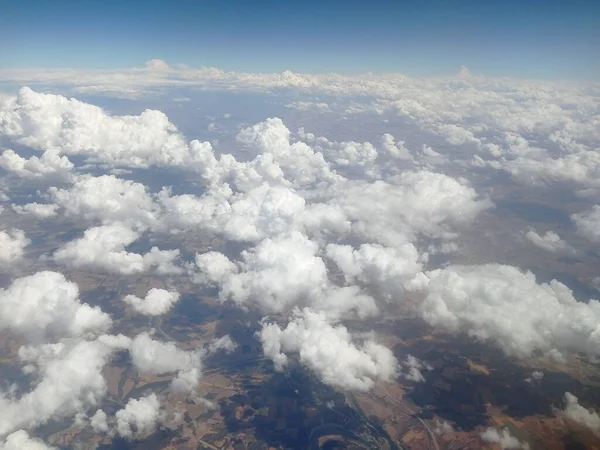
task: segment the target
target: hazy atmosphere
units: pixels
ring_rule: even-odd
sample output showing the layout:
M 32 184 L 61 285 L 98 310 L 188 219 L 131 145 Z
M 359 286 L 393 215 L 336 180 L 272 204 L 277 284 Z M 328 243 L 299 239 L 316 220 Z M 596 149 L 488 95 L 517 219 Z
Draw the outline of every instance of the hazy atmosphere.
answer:
M 407 449 L 572 450 L 600 448 L 600 36 L 600 7 L 594 2 L 449 2 L 89 1 L 40 2 L 0 1 L 0 450 L 95 449 Z

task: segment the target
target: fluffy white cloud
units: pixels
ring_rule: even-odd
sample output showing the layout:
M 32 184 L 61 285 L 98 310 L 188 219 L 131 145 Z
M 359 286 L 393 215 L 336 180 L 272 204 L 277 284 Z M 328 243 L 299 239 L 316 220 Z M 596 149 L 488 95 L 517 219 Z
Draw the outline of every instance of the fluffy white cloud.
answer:
M 578 302 L 566 286 L 554 279 L 549 283 L 537 284 L 533 274 L 511 266 L 489 264 L 480 266 L 453 266 L 428 272 L 413 280 L 413 288 L 421 288 L 426 296 L 420 307 L 421 314 L 430 324 L 447 328 L 453 331 L 463 331 L 478 339 L 495 341 L 507 354 L 528 358 L 536 350 L 560 355 L 572 350 L 598 356 L 600 345 L 600 302 L 592 299 L 587 303 Z
M 266 312 L 279 312 L 297 303 L 306 302 L 319 297 L 328 285 L 327 270 L 322 259 L 316 255 L 319 246 L 300 233 L 294 232 L 289 235 L 273 239 L 265 239 L 255 247 L 242 253 L 241 270 L 237 273 L 233 273 L 226 277 L 221 285 L 220 295 L 222 299 L 230 299 L 241 305 L 245 305 L 251 302 Z M 221 260 L 218 267 L 222 266 Z
M 107 414 L 103 410 L 99 409 L 94 414 L 90 419 L 90 425 L 93 430 L 97 432 L 105 433 L 109 431 L 109 427 L 107 419 Z
M 33 156 L 28 159 L 23 158 L 12 150 L 9 149 L 4 151 L 0 157 L 0 167 L 21 177 L 26 178 L 40 178 L 44 177 L 53 178 L 51 177 L 68 180 L 71 179 L 71 172 L 74 166 L 66 156 L 60 156 L 58 151 L 54 149 L 46 150 L 41 157 Z
M 312 370 L 326 383 L 341 388 L 365 391 L 371 388 L 376 380 L 390 381 L 396 377 L 398 372 L 398 362 L 389 349 L 369 339 L 358 345 L 354 344 L 350 332 L 342 325 L 330 325 L 324 313 L 314 312 L 308 309 L 296 312 L 284 329 L 273 323 L 263 322 L 259 335 L 265 356 L 273 360 L 276 369 L 281 370 L 288 362 L 288 353 L 297 354 L 301 362 Z
M 254 240 L 269 236 L 274 236 L 292 231 L 296 217 L 304 210 L 305 200 L 292 190 L 282 187 L 271 187 L 264 185 L 251 191 L 245 196 L 232 202 L 231 217 L 227 217 L 224 227 L 225 236 L 238 240 Z
M 381 141 L 382 148 L 391 156 L 394 158 L 404 160 L 413 160 L 413 157 L 410 152 L 405 146 L 405 141 L 396 141 L 394 137 L 390 134 L 387 133 L 382 136 Z
M 269 155 L 280 169 L 286 180 L 299 187 L 321 183 L 328 183 L 338 181 L 342 178 L 331 170 L 322 153 L 314 150 L 302 141 L 290 143 L 290 131 L 280 118 L 270 118 L 253 126 L 241 130 L 237 137 L 238 141 L 245 145 L 259 155 L 255 161 L 256 165 L 260 156 Z
M 357 166 L 362 167 L 368 167 L 373 165 L 378 155 L 376 148 L 371 143 L 367 142 L 361 143 L 351 141 L 349 142 L 343 142 L 338 144 L 340 148 L 334 153 L 336 154 L 335 163 L 341 166 L 348 166 L 353 167 Z M 364 172 L 370 174 L 372 172 Z
M 12 209 L 18 214 L 25 215 L 32 215 L 37 217 L 43 219 L 54 217 L 57 215 L 58 206 L 53 204 L 41 204 L 35 202 L 22 205 L 12 205 Z
M 192 273 L 193 281 L 200 284 L 207 284 L 220 285 L 225 283 L 230 275 L 238 272 L 238 268 L 236 264 L 231 261 L 224 255 L 221 253 L 213 251 L 201 254 L 196 254 L 195 259 L 195 265 L 198 271 Z
M 577 227 L 578 232 L 591 241 L 595 243 L 600 243 L 600 205 L 594 205 L 592 209 L 581 213 L 572 215 L 571 218 Z
M 21 144 L 52 153 L 47 157 L 25 160 L 12 153 L 2 155 L 2 165 L 10 170 L 29 176 L 50 171 L 69 171 L 72 167 L 66 158 L 60 158 L 57 150 L 65 154 L 82 154 L 92 161 L 129 166 L 145 167 L 154 165 L 186 167 L 197 163 L 196 155 L 164 113 L 154 110 L 146 110 L 138 116 L 111 116 L 99 107 L 58 95 L 37 93 L 27 87 L 20 89 L 16 98 L 4 106 L 0 132 Z
M 85 334 L 102 332 L 110 326 L 111 320 L 109 316 L 96 307 L 81 303 L 78 298 L 79 290 L 76 284 L 68 281 L 62 274 L 48 271 L 43 271 L 30 276 L 16 279 L 7 289 L 0 289 L 0 328 L 11 330 L 29 339 L 38 342 L 50 337 L 59 337 L 80 336 Z
M 144 332 L 136 336 L 132 341 L 130 350 L 132 361 L 136 368 L 144 373 L 159 374 L 179 371 L 201 366 L 201 356 L 199 352 L 188 352 L 178 349 L 172 341 L 166 343 L 152 339 L 148 333 Z
M 378 300 L 400 298 L 405 288 L 423 291 L 424 302 L 416 307 L 428 322 L 497 342 L 508 354 L 526 357 L 538 350 L 559 355 L 574 350 L 598 355 L 600 311 L 599 302 L 577 303 L 568 289 L 561 283 L 537 284 L 533 276 L 507 266 L 452 266 L 420 274 L 427 259 L 416 247 L 435 253 L 456 251 L 456 233 L 490 205 L 466 180 L 446 175 L 464 172 L 466 164 L 506 171 L 518 182 L 550 184 L 558 181 L 586 188 L 599 188 L 598 116 L 593 94 L 573 87 L 502 80 L 485 80 L 462 71 L 458 78 L 421 80 L 398 76 L 361 76 L 227 73 L 214 69 L 170 68 L 165 61 L 151 60 L 142 68 L 119 74 L 103 73 L 80 76 L 80 92 L 108 91 L 134 94 L 163 84 L 268 90 L 285 87 L 337 95 L 369 96 L 368 105 L 343 100 L 332 102 L 328 109 L 342 108 L 346 115 L 370 112 L 399 115 L 401 121 L 415 127 L 405 134 L 414 153 L 388 133 L 377 143 L 329 140 L 301 130 L 294 136 L 280 118 L 271 118 L 241 130 L 236 141 L 245 147 L 242 158 L 214 151 L 210 143 L 186 140 L 162 113 L 148 110 L 137 116 L 116 116 L 83 102 L 22 89 L 16 97 L 0 99 L 0 138 L 45 152 L 28 160 L 7 149 L 0 157 L 0 166 L 25 178 L 62 177 L 73 185 L 50 188 L 47 198 L 57 204 L 15 206 L 14 211 L 52 218 L 60 207 L 66 215 L 92 223 L 92 228 L 54 253 L 54 261 L 73 267 L 124 274 L 145 272 L 177 273 L 178 250 L 162 251 L 155 247 L 145 255 L 126 251 L 130 244 L 152 232 L 213 234 L 252 245 L 234 259 L 213 251 L 198 256 L 187 266 L 193 282 L 219 286 L 221 299 L 270 313 L 286 313 L 297 307 L 311 307 L 293 315 L 286 327 L 264 321 L 260 335 L 266 353 L 280 369 L 293 353 L 326 382 L 344 388 L 366 390 L 378 379 L 389 380 L 398 375 L 422 382 L 424 363 L 410 356 L 400 365 L 388 350 L 368 339 L 358 343 L 345 327 L 330 322 L 352 311 L 363 317 L 379 312 Z M 79 303 L 76 291 L 65 281 L 27 281 L 34 291 L 10 287 L 0 297 L 0 326 L 34 339 L 72 337 L 105 330 L 111 320 L 100 311 Z M 221 349 L 230 350 L 236 345 L 225 336 L 202 350 L 185 352 L 172 343 L 159 342 L 143 332 L 131 342 L 131 359 L 140 372 L 175 374 L 170 388 L 177 393 L 191 393 L 201 380 L 201 359 Z M 73 175 L 73 164 L 63 155 L 77 155 L 92 163 L 138 167 L 177 166 L 195 169 L 204 185 L 203 195 L 173 195 L 168 187 L 154 195 L 141 183 L 109 176 Z M 125 438 L 154 429 L 160 405 L 148 397 L 131 401 L 118 417 L 108 418 L 99 410 L 90 423 L 97 430 L 121 429 Z M 152 289 L 144 299 L 128 295 L 124 300 L 142 314 L 163 314 L 177 299 L 175 293 Z M 31 370 L 62 358 L 72 369 L 81 363 L 63 358 L 71 344 L 59 342 L 40 351 L 30 348 L 22 351 L 22 360 L 31 362 Z M 98 401 L 103 383 L 94 377 L 98 365 L 89 374 L 93 394 L 76 404 L 39 409 L 45 414 L 66 415 Z M 534 244 L 552 252 L 569 252 L 571 248 L 552 231 L 541 236 L 532 230 L 525 236 Z M 581 234 L 599 242 L 596 208 L 572 217 Z M 17 236 L 5 234 L 12 249 L 0 239 L 0 248 L 11 262 L 24 252 Z M 488 429 L 487 436 L 507 449 L 513 441 L 501 431 Z M 9 399 L 7 412 L 19 416 L 19 400 Z M 412 140 L 423 136 L 434 141 L 421 145 Z M 331 276 L 336 265 L 344 278 Z M 52 71 L 37 76 L 59 76 Z M 66 399 L 80 398 L 68 392 Z
M 179 293 L 175 291 L 168 291 L 163 289 L 151 288 L 143 299 L 132 295 L 128 295 L 122 300 L 126 303 L 132 306 L 135 311 L 144 315 L 155 316 L 164 314 L 179 300 Z
M 326 248 L 326 255 L 334 261 L 344 275 L 347 282 L 359 281 L 370 286 L 391 298 L 397 299 L 402 293 L 404 283 L 408 281 L 421 272 L 422 265 L 419 261 L 419 255 L 413 244 L 407 242 L 394 248 L 390 248 L 375 244 L 364 244 L 357 250 L 348 245 L 329 244 Z
M 48 192 L 53 201 L 64 209 L 67 215 L 79 217 L 88 221 L 97 222 L 108 224 L 119 222 L 141 230 L 150 227 L 156 223 L 159 212 L 157 206 L 143 184 L 127 180 L 120 179 L 112 175 L 106 175 L 95 177 L 89 175 L 80 177 L 72 186 L 66 189 L 51 187 Z
M 102 369 L 116 350 L 128 347 L 129 340 L 122 336 L 102 336 L 94 341 L 68 340 L 55 344 L 46 344 L 40 347 L 22 347 L 19 352 L 20 359 L 29 363 L 29 369 L 38 373 L 39 381 L 33 389 L 17 398 L 13 393 L 0 392 L 0 437 L 24 426 L 31 427 L 44 423 L 51 419 L 58 420 L 74 415 L 96 405 L 106 394 L 106 382 L 102 374 Z
M 5 442 L 0 444 L 0 450 L 57 450 L 56 447 L 46 445 L 44 442 L 39 439 L 30 437 L 26 431 L 22 430 L 19 430 L 7 436 Z
M 196 256 L 196 266 L 199 270 L 192 271 L 192 280 L 198 283 L 210 284 L 220 287 L 220 297 L 222 301 L 230 300 L 244 307 L 252 305 L 267 313 L 288 311 L 299 305 L 313 305 L 326 313 L 331 317 L 338 317 L 354 312 L 363 317 L 375 314 L 378 310 L 373 298 L 364 294 L 357 286 L 336 287 L 329 280 L 326 266 L 322 258 L 318 256 L 319 246 L 301 233 L 295 231 L 288 235 L 283 235 L 273 239 L 265 239 L 255 247 L 242 252 L 240 261 L 236 264 L 220 253 L 212 252 Z
M 494 428 L 488 427 L 485 431 L 481 433 L 481 437 L 484 442 L 493 443 L 499 444 L 502 450 L 516 450 L 518 449 L 529 450 L 530 447 L 528 443 L 519 441 L 518 439 L 511 435 L 507 428 L 503 428 L 500 430 Z
M 13 262 L 22 258 L 24 254 L 24 250 L 31 242 L 25 235 L 25 234 L 22 230 L 15 229 L 7 231 L 0 230 L 0 264 L 4 264 Z
M 598 91 L 588 83 L 563 83 L 534 80 L 496 79 L 461 75 L 444 78 L 411 78 L 400 74 L 343 76 L 338 74 L 311 75 L 288 72 L 255 74 L 223 71 L 215 68 L 170 68 L 163 60 L 153 60 L 145 67 L 119 71 L 27 70 L 0 69 L 0 78 L 16 84 L 31 82 L 71 84 L 77 91 L 135 96 L 141 92 L 180 86 L 222 90 L 274 91 L 283 88 L 314 94 L 336 95 L 345 114 L 363 113 L 392 114 L 422 132 L 440 136 L 460 151 L 453 152 L 451 160 L 474 158 L 476 165 L 507 171 L 519 182 L 544 184 L 556 182 L 573 183 L 586 188 L 599 188 L 600 159 L 596 150 L 600 135 L 600 114 L 595 106 L 598 102 Z M 4 100 L 0 106 L 0 133 L 22 139 L 24 134 L 38 138 L 52 136 L 51 129 L 62 129 L 60 144 L 78 142 L 80 148 L 89 153 L 85 144 L 93 142 L 106 159 L 115 159 L 113 153 L 127 160 L 135 159 L 132 154 L 149 161 L 152 153 L 137 152 L 146 141 L 139 136 L 147 136 L 154 154 L 186 154 L 183 143 L 173 144 L 177 139 L 170 137 L 168 119 L 147 113 L 134 117 L 115 117 L 59 96 L 43 96 L 24 89 L 15 97 Z M 244 140 L 285 148 L 285 131 L 264 133 L 264 129 L 277 130 L 279 125 L 273 123 L 243 135 Z M 387 152 L 406 154 L 386 137 Z M 52 114 L 61 114 L 68 119 L 47 125 Z M 156 130 L 145 134 L 138 130 L 151 123 Z M 22 127 L 23 117 L 31 118 L 34 126 Z M 94 133 L 81 126 L 81 121 L 93 124 Z M 114 152 L 108 145 L 99 145 L 98 141 L 116 143 Z M 190 144 L 188 151 L 195 162 L 197 155 Z M 269 134 L 265 139 L 255 139 L 256 134 Z M 38 117 L 41 110 L 47 112 L 43 121 Z M 128 143 L 128 152 L 119 146 Z M 298 107 L 306 106 L 308 102 L 299 102 Z M 98 138 L 103 133 L 111 137 Z M 170 157 L 174 161 L 186 158 Z
M 159 194 L 159 200 L 164 209 L 163 227 L 171 230 L 191 230 L 202 229 L 221 234 L 228 239 L 240 241 L 253 241 L 291 231 L 299 217 L 303 213 L 305 206 L 305 199 L 292 189 L 281 186 L 271 186 L 265 182 L 245 192 L 239 193 L 225 197 L 219 193 L 212 193 L 199 197 L 188 195 L 170 196 L 164 191 Z
M 378 243 L 392 247 L 402 244 L 418 235 L 433 237 L 451 238 L 456 235 L 451 226 L 461 226 L 470 222 L 483 210 L 491 206 L 490 200 L 480 199 L 474 189 L 464 180 L 458 180 L 443 174 L 426 171 L 413 172 L 409 171 L 393 177 L 387 181 L 339 183 L 327 192 L 330 197 L 329 204 L 341 208 L 344 214 L 344 219 L 352 221 L 352 232 L 366 241 Z
M 140 234 L 118 223 L 108 225 L 87 229 L 82 237 L 66 244 L 53 253 L 52 257 L 54 261 L 72 268 L 85 269 L 127 275 L 153 270 L 161 274 L 173 274 L 181 271 L 175 264 L 175 261 L 179 255 L 179 250 L 163 251 L 153 246 L 150 252 L 143 255 L 126 251 L 125 248 L 139 238 Z
M 213 219 L 217 216 L 229 213 L 232 210 L 228 200 L 229 194 L 227 197 L 213 193 L 200 197 L 188 194 L 172 196 L 167 190 L 163 190 L 158 195 L 158 200 L 163 211 L 163 225 L 168 228 L 170 232 L 193 231 L 205 229 L 217 231 L 217 227 Z
M 152 339 L 149 334 L 145 332 L 138 335 L 133 339 L 130 350 L 132 361 L 135 367 L 140 371 L 145 373 L 158 374 L 177 372 L 176 376 L 172 381 L 171 387 L 174 392 L 186 394 L 192 392 L 199 384 L 202 373 L 201 372 L 203 351 L 184 351 L 177 348 L 175 344 L 171 342 L 163 342 Z
M 568 418 L 588 428 L 596 434 L 600 436 L 600 415 L 596 412 L 592 410 L 589 410 L 579 404 L 579 399 L 571 393 L 567 392 L 565 394 L 566 405 L 563 412 Z
M 558 234 L 552 231 L 547 231 L 544 235 L 540 235 L 534 230 L 529 230 L 524 236 L 536 246 L 547 251 L 554 253 L 573 253 L 575 252 L 573 248 L 563 240 L 562 240 Z
M 117 411 L 115 415 L 117 432 L 121 437 L 128 438 L 138 437 L 146 435 L 155 430 L 156 425 L 160 418 L 160 402 L 156 394 L 153 393 L 139 399 L 130 399 L 123 409 Z

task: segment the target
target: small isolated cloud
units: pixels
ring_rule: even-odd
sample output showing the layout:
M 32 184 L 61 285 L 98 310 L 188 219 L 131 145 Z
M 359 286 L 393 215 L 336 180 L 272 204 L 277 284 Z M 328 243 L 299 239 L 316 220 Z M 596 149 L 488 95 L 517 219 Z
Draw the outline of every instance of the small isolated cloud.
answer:
M 119 410 L 115 413 L 116 425 L 116 429 L 119 436 L 128 439 L 136 438 L 147 435 L 155 430 L 155 428 L 160 418 L 160 402 L 156 394 L 153 393 L 138 399 L 130 399 L 123 409 Z
M 452 426 L 449 422 L 444 420 L 440 421 L 441 420 L 436 419 L 435 424 L 435 426 L 433 430 L 436 435 L 442 435 L 454 432 L 454 428 Z
M 161 403 L 159 398 L 154 392 L 139 398 L 131 398 L 123 408 L 116 411 L 115 416 L 108 416 L 102 409 L 98 409 L 89 419 L 89 425 L 94 432 L 99 433 L 107 434 L 112 437 L 118 436 L 128 440 L 141 439 L 152 433 L 165 417 L 165 413 L 161 408 Z
M 536 246 L 549 252 L 556 253 L 573 253 L 575 252 L 573 248 L 563 240 L 561 239 L 559 235 L 552 231 L 547 231 L 544 235 L 540 235 L 534 230 L 529 230 L 525 235 L 526 238 Z
M 151 316 L 156 316 L 164 314 L 179 300 L 179 293 L 175 291 L 168 291 L 163 289 L 151 288 L 143 299 L 132 295 L 128 295 L 122 300 L 126 303 L 132 306 L 135 311 L 141 314 Z
M 54 217 L 57 215 L 58 205 L 51 204 L 30 203 L 22 205 L 12 205 L 12 209 L 18 214 L 23 215 L 31 215 L 41 219 L 45 219 Z
M 400 374 L 405 378 L 411 381 L 418 382 L 424 382 L 425 378 L 422 373 L 422 370 L 432 370 L 432 367 L 410 354 L 406 356 L 406 360 L 402 362 L 401 366 L 403 370 Z
M 265 312 L 279 312 L 306 299 L 318 298 L 328 284 L 326 266 L 322 259 L 316 255 L 319 246 L 300 233 L 294 231 L 291 235 L 273 239 L 265 239 L 258 246 L 242 253 L 242 270 L 237 273 L 231 273 L 222 279 L 220 295 L 223 300 L 229 299 L 240 305 L 254 304 Z M 218 263 L 218 269 L 210 269 L 207 273 L 213 272 L 219 276 L 221 268 L 230 266 L 223 262 L 221 258 L 212 259 Z
M 541 371 L 533 371 L 531 375 L 531 376 L 526 378 L 525 381 L 531 384 L 539 384 L 542 380 L 545 374 Z
M 218 352 L 223 351 L 227 353 L 231 352 L 237 348 L 237 344 L 233 341 L 230 335 L 225 335 L 212 341 L 211 341 L 206 349 L 206 355 L 212 355 Z
M 519 441 L 516 437 L 512 436 L 507 428 L 503 428 L 499 430 L 494 428 L 488 427 L 482 434 L 481 432 L 481 437 L 484 442 L 493 443 L 499 444 L 502 450 L 516 450 L 520 449 L 525 450 L 531 449 L 528 443 Z
M 15 229 L 7 231 L 0 230 L 0 264 L 7 264 L 18 260 L 22 258 L 24 254 L 24 250 L 31 242 L 25 235 L 25 234 L 22 230 Z
M 0 125 L 0 133 L 19 144 L 43 151 L 41 158 L 34 156 L 29 159 L 24 159 L 11 150 L 6 150 L 0 157 L 0 166 L 23 177 L 36 178 L 47 176 L 68 176 L 74 165 L 64 155 L 80 155 L 94 162 L 130 167 L 170 166 L 187 167 L 197 167 L 198 162 L 194 150 L 185 140 L 183 136 L 161 111 L 147 109 L 137 116 L 114 116 L 106 113 L 102 108 L 59 95 L 39 93 L 25 87 L 20 89 L 16 97 L 5 105 L 3 121 Z M 152 73 L 165 70 L 165 66 L 154 62 L 150 66 Z
M 571 393 L 567 392 L 566 391 L 565 396 L 566 405 L 563 411 L 567 417 L 589 429 L 597 435 L 600 436 L 600 416 L 595 410 L 589 410 L 579 404 L 579 399 Z
M 184 351 L 180 349 L 172 342 L 162 342 L 151 338 L 150 334 L 145 332 L 136 336 L 132 341 L 130 351 L 133 364 L 140 372 L 158 375 L 168 373 L 176 373 L 176 377 L 172 380 L 171 387 L 174 392 L 186 394 L 191 392 L 198 386 L 201 377 L 202 361 L 203 351 Z

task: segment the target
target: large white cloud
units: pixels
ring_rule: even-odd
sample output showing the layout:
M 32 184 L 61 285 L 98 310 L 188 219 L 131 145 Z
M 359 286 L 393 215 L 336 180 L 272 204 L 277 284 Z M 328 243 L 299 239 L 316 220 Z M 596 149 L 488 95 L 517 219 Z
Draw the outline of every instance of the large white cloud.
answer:
M 222 299 L 230 299 L 241 305 L 245 305 L 251 302 L 265 311 L 270 312 L 282 311 L 287 307 L 303 302 L 308 302 L 318 297 L 328 285 L 327 270 L 323 260 L 317 256 L 318 246 L 300 233 L 294 232 L 289 235 L 280 237 L 276 239 L 266 239 L 254 248 L 242 253 L 241 271 L 222 278 L 221 290 L 220 295 Z
M 70 188 L 62 188 L 50 187 L 49 194 L 54 202 L 63 208 L 67 215 L 81 218 L 89 221 L 107 224 L 118 222 L 140 229 L 145 229 L 155 224 L 157 220 L 158 208 L 152 197 L 147 191 L 145 185 L 134 181 L 120 179 L 112 175 L 104 175 L 99 177 L 89 176 L 81 176 Z
M 443 174 L 427 171 L 409 172 L 399 174 L 387 181 L 341 183 L 333 187 L 329 192 L 330 197 L 329 204 L 342 208 L 346 220 L 352 221 L 352 232 L 365 240 L 393 247 L 413 238 L 417 234 L 434 237 L 451 238 L 455 236 L 454 227 L 469 223 L 483 210 L 491 206 L 489 200 L 481 199 L 473 188 L 464 180 L 458 180 Z
M 299 187 L 322 182 L 327 183 L 338 181 L 342 178 L 330 169 L 330 165 L 326 162 L 322 153 L 314 150 L 302 141 L 291 143 L 290 139 L 291 133 L 280 118 L 275 118 L 268 119 L 253 126 L 241 130 L 237 137 L 238 141 L 244 144 L 259 155 L 271 155 L 274 161 L 281 169 L 285 179 Z
M 377 313 L 377 308 L 372 297 L 365 295 L 355 287 L 338 288 L 330 282 L 325 262 L 318 254 L 319 246 L 301 233 L 295 231 L 288 235 L 282 235 L 274 239 L 266 238 L 255 247 L 241 253 L 241 261 L 236 265 L 222 255 L 212 252 L 204 256 L 196 256 L 202 272 L 194 277 L 197 281 L 219 285 L 221 301 L 230 300 L 243 307 L 254 306 L 266 313 L 285 312 L 296 306 L 312 305 L 334 317 L 339 317 L 351 312 L 355 312 L 362 317 Z
M 369 339 L 359 345 L 355 344 L 349 331 L 343 325 L 331 325 L 324 314 L 305 309 L 297 312 L 284 329 L 275 324 L 265 321 L 259 334 L 265 355 L 274 361 L 276 369 L 281 370 L 288 362 L 288 353 L 297 354 L 301 362 L 309 367 L 326 383 L 337 387 L 364 391 L 370 389 L 376 380 L 391 381 L 398 375 L 398 362 L 389 349 Z
M 111 324 L 111 318 L 98 308 L 79 302 L 79 290 L 77 285 L 65 279 L 62 274 L 48 271 L 43 271 L 32 275 L 14 280 L 10 286 L 5 289 L 0 289 L 0 328 L 8 329 L 33 341 L 38 341 L 53 337 L 81 336 L 90 333 L 97 333 L 106 330 Z
M 598 356 L 600 352 L 600 302 L 592 299 L 587 303 L 578 302 L 566 285 L 554 280 L 549 283 L 538 284 L 533 273 L 524 272 L 513 266 L 488 264 L 479 266 L 452 266 L 427 272 L 417 277 L 412 285 L 423 290 L 426 296 L 420 307 L 421 314 L 430 324 L 447 328 L 453 331 L 464 331 L 479 339 L 496 341 L 506 353 L 520 357 L 529 357 L 537 350 L 559 356 L 569 351 L 576 351 Z
M 197 162 L 195 153 L 186 143 L 182 136 L 164 113 L 154 110 L 146 110 L 138 116 L 111 116 L 99 107 L 58 95 L 37 93 L 26 87 L 20 90 L 15 100 L 4 107 L 0 133 L 8 136 L 21 144 L 42 150 L 59 151 L 65 154 L 82 154 L 92 160 L 120 165 L 146 167 L 151 165 L 168 166 L 182 166 L 193 165 Z M 46 159 L 25 161 L 5 152 L 3 159 L 5 167 L 28 176 L 53 170 L 68 170 L 68 160 L 59 158 L 57 153 L 52 153 L 53 160 Z

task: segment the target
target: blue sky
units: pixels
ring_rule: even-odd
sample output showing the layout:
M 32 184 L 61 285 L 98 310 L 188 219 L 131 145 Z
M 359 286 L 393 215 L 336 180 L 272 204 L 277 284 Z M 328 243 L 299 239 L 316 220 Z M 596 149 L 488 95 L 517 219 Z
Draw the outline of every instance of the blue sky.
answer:
M 235 71 L 276 71 L 289 70 L 305 72 L 400 72 L 412 75 L 435 75 L 455 73 L 463 64 L 475 73 L 523 77 L 597 79 L 600 75 L 600 2 L 590 0 L 560 1 L 417 0 L 407 1 L 309 0 L 298 2 L 279 0 L 196 0 L 94 1 L 0 0 L 0 67 L 43 67 L 110 68 L 141 66 L 149 59 L 160 58 L 171 64 L 184 63 L 194 67 L 208 65 Z

